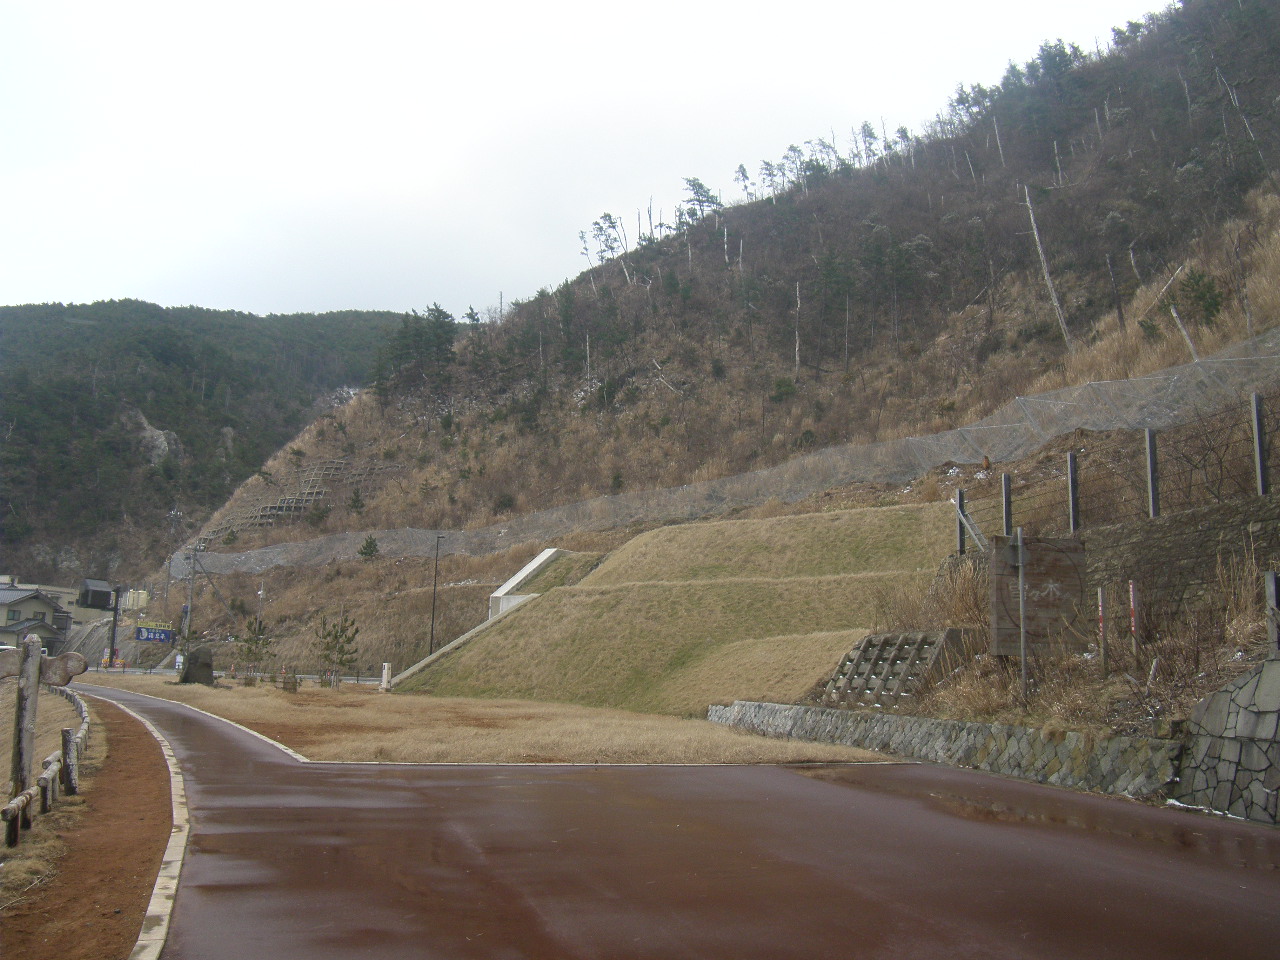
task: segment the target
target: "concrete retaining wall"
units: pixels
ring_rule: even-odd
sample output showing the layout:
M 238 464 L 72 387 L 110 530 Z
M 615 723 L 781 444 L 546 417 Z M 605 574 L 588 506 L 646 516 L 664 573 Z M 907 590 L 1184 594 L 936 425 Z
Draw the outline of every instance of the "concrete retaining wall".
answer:
M 517 589 L 566 551 L 556 548 L 549 548 L 542 551 L 490 596 L 489 617 L 491 619 L 516 607 L 538 594 L 515 594 Z
M 1150 738 L 1120 737 L 1097 740 L 1075 732 L 1050 733 L 1040 729 L 1001 724 L 968 723 L 898 715 L 790 705 L 738 701 L 730 706 L 711 706 L 706 719 L 763 735 L 836 743 L 1013 776 L 1037 782 L 1131 796 L 1145 796 L 1161 792 L 1175 778 L 1183 744 L 1179 741 Z

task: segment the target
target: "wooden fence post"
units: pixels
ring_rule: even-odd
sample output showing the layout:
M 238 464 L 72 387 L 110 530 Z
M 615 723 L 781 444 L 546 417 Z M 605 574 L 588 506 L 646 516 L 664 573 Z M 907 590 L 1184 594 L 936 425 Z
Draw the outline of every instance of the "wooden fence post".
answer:
M 1138 587 L 1135 581 L 1129 580 L 1130 622 L 1131 643 L 1135 669 L 1141 669 L 1140 654 L 1140 630 L 1139 626 L 1140 616 Z
M 1148 516 L 1153 519 L 1158 517 L 1160 513 L 1159 490 L 1159 477 L 1158 468 L 1156 432 L 1149 428 L 1145 432 L 1145 444 L 1148 490 Z
M 1106 617 L 1106 587 L 1101 585 L 1098 589 L 1099 646 L 1100 664 L 1102 675 L 1104 679 L 1109 675 L 1107 622 Z
M 1268 656 L 1275 657 L 1280 656 L 1280 599 L 1280 589 L 1278 585 L 1279 574 L 1274 571 L 1270 571 L 1265 574 L 1265 586 L 1266 616 L 1270 651 Z
M 75 731 L 71 728 L 61 728 L 61 741 L 63 762 L 61 774 L 63 793 L 68 796 L 75 796 L 78 792 L 79 745 L 75 736 Z
M 16 796 L 31 786 L 31 776 L 41 657 L 40 640 L 28 637 L 21 640 L 19 646 L 21 657 L 16 694 L 11 772 L 12 789 L 11 797 Z M 29 815 L 23 812 L 23 827 L 30 826 Z
M 1255 392 L 1252 396 L 1252 425 L 1255 465 L 1256 487 L 1258 496 L 1267 496 L 1269 492 L 1269 485 L 1267 449 L 1267 438 L 1265 430 L 1263 398 Z
M 1080 514 L 1077 454 L 1073 450 L 1067 453 L 1067 474 L 1068 492 L 1069 526 L 1070 532 L 1075 535 L 1081 527 Z
M 44 760 L 42 772 L 37 779 L 40 795 L 40 814 L 49 814 L 58 798 L 58 788 L 60 780 L 60 774 L 61 760 L 59 754 L 54 754 Z M 55 765 L 60 769 L 54 770 Z
M 1011 478 L 1009 473 L 1001 473 L 1001 480 L 1002 502 L 1003 535 L 1008 537 L 1013 535 Z
M 955 501 L 957 510 L 956 530 L 958 555 L 964 556 L 966 551 L 966 532 L 964 520 L 965 506 L 965 490 L 957 488 Z

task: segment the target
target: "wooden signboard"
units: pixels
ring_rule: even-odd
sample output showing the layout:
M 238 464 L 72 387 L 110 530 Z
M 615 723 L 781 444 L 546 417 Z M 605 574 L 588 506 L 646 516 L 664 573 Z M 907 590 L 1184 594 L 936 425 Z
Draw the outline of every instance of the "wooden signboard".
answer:
M 1092 635 L 1091 609 L 1086 606 L 1086 573 L 1084 547 L 1078 540 L 1069 538 L 1026 538 L 1023 542 L 1026 561 L 1025 582 L 1026 594 L 1025 611 L 1028 648 L 1049 643 L 1084 647 Z M 991 538 L 990 592 L 992 625 L 992 654 L 1002 656 L 1020 656 L 1019 583 L 1015 537 L 995 536 Z

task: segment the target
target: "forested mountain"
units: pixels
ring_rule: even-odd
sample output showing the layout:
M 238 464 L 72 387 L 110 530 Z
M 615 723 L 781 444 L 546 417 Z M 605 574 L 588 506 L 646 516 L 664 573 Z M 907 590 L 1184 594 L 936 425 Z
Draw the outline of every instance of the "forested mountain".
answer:
M 1275 322 L 1280 80 L 1280 6 L 1266 0 L 1189 0 L 1165 12 L 1116 28 L 1108 48 L 1090 51 L 1047 40 L 1030 63 L 1011 65 L 997 87 L 961 86 L 925 132 L 890 132 L 864 122 L 841 144 L 818 138 L 737 175 L 743 196 L 731 204 L 690 176 L 688 200 L 668 225 L 648 212 L 603 215 L 581 234 L 588 271 L 515 304 L 490 322 L 459 322 L 438 307 L 404 318 L 379 355 L 374 394 L 306 434 L 271 469 L 278 476 L 351 448 L 398 470 L 368 483 L 352 509 L 337 499 L 310 512 L 311 525 L 259 537 L 303 537 L 334 530 L 407 526 L 457 528 L 618 491 L 670 486 L 770 465 L 817 446 L 944 429 L 980 417 L 1015 395 L 1087 380 L 1137 375 L 1192 358 Z
M 993 87 L 962 85 L 923 132 L 859 122 L 840 143 L 820 136 L 759 164 L 743 157 L 737 198 L 722 198 L 691 174 L 686 204 L 668 218 L 648 210 L 602 215 L 581 234 L 586 272 L 510 305 L 499 316 L 454 318 L 436 304 L 406 316 L 261 317 L 125 303 L 2 309 L 5 567 L 65 578 L 87 566 L 57 552 L 95 537 L 94 560 L 132 569 L 149 549 L 156 564 L 175 543 L 165 518 L 175 504 L 198 525 L 244 477 L 252 478 L 211 523 L 214 549 L 240 549 L 265 541 L 392 527 L 461 528 L 613 492 L 666 487 L 767 466 L 824 445 L 940 430 L 983 416 L 1015 394 L 1154 371 L 1274 324 L 1280 308 L 1280 7 L 1271 0 L 1188 0 L 1142 22 L 1117 26 L 1110 46 L 1089 52 L 1052 40 Z M 355 464 L 355 479 L 280 515 L 308 522 L 265 529 L 235 518 L 264 516 L 256 507 L 292 491 L 336 460 Z M 311 420 L 314 398 L 371 370 L 373 389 L 352 403 Z
M 0 535 L 4 544 L 3 570 L 31 578 L 72 579 L 136 567 L 151 548 L 163 551 L 167 537 L 183 537 L 316 414 L 317 400 L 341 387 L 364 383 L 376 347 L 394 321 L 392 315 L 359 311 L 265 317 L 191 307 L 169 308 L 127 300 L 83 304 L 50 304 L 0 307 L 0 422 L 5 440 L 0 448 Z
M 963 333 L 975 342 L 958 363 L 970 377 L 990 354 L 1031 343 L 1052 353 L 1092 339 L 1097 322 L 1145 283 L 1165 280 L 1215 229 L 1241 213 L 1253 188 L 1277 191 L 1280 6 L 1247 0 L 1190 0 L 1165 14 L 1116 29 L 1111 48 L 1095 54 L 1058 41 L 1043 43 L 1035 60 L 1009 69 L 998 87 L 962 86 L 928 131 L 890 133 L 865 122 L 843 147 L 819 138 L 761 165 L 757 179 L 739 167 L 745 202 L 727 206 L 692 177 L 688 204 L 669 227 L 639 218 L 635 243 L 629 246 L 624 218 L 605 213 L 584 239 L 595 265 L 586 275 L 520 305 L 470 361 L 489 375 L 544 371 L 548 362 L 583 378 L 589 340 L 595 380 L 620 382 L 635 375 L 627 347 L 657 327 L 757 358 L 764 354 L 779 373 L 807 376 L 846 372 L 877 349 L 908 358 L 938 336 L 948 318 L 970 311 Z M 1239 287 L 1238 273 L 1183 275 L 1173 293 L 1184 317 L 1207 321 Z M 1019 314 L 1010 338 L 995 330 L 1011 308 Z M 1246 254 L 1253 236 L 1243 222 L 1235 239 Z M 1056 290 L 1045 287 L 1045 268 Z

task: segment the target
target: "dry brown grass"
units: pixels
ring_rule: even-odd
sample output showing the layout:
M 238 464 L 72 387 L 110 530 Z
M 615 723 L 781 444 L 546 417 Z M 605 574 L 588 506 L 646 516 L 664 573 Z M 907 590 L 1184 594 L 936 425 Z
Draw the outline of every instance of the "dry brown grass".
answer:
M 42 689 L 38 697 L 36 714 L 37 718 L 33 775 L 39 774 L 41 760 L 53 753 L 61 750 L 60 730 L 64 727 L 79 728 L 80 721 L 72 705 L 61 697 Z M 4 766 L 1 772 L 4 776 L 4 800 L 8 799 L 12 792 L 11 770 L 13 742 L 12 737 L 17 686 L 17 678 L 0 679 L 0 735 L 6 745 L 2 752 Z
M 876 585 L 928 578 L 912 572 L 783 579 L 730 578 L 692 582 L 656 582 L 605 587 L 584 585 L 556 590 L 528 603 L 443 661 L 407 682 L 438 695 L 502 697 L 569 702 L 650 711 L 701 712 L 708 703 L 741 698 L 743 673 L 763 676 L 768 665 L 753 668 L 745 658 L 774 646 L 787 649 L 768 656 L 769 663 L 782 656 L 793 658 L 793 668 L 810 678 L 804 688 L 833 667 L 833 653 L 821 645 L 795 644 L 796 635 L 850 630 L 871 622 L 870 592 Z M 706 658 L 720 663 L 737 655 L 744 667 L 727 674 L 705 669 Z M 666 692 L 669 686 L 684 691 L 680 696 Z M 695 676 L 704 685 L 694 694 Z M 760 641 L 725 650 L 745 641 Z
M 578 553 L 572 552 L 556 558 L 519 588 L 519 593 L 544 593 L 555 588 L 579 583 L 600 562 L 602 555 L 598 553 Z
M 909 580 L 878 584 L 872 589 L 872 627 L 877 631 L 932 629 L 959 626 L 973 628 L 982 642 L 989 639 L 989 571 L 982 555 L 970 555 L 965 558 L 950 558 L 942 564 L 931 581 Z
M 847 653 L 874 619 L 874 597 L 900 594 L 909 586 L 925 584 L 950 543 L 950 510 L 945 504 L 811 513 L 775 518 L 692 523 L 659 529 L 640 535 L 610 555 L 577 586 L 555 589 L 490 627 L 466 646 L 406 682 L 410 687 L 448 696 L 510 697 L 699 716 L 709 703 L 746 699 L 798 700 Z
M 721 521 L 664 527 L 642 535 L 615 551 L 583 581 L 584 585 L 596 586 L 653 581 L 702 581 L 726 578 L 761 578 L 782 579 L 903 570 L 933 570 L 949 549 L 955 509 L 944 504 L 826 512 L 761 519 Z
M 656 710 L 679 715 L 691 715 L 706 708 L 708 690 L 732 691 L 720 701 L 727 703 L 734 699 L 781 703 L 799 702 L 813 686 L 816 678 L 825 679 L 866 634 L 864 629 L 812 633 L 794 636 L 750 638 L 711 647 L 697 660 L 663 681 L 653 693 Z
M 270 687 L 209 687 L 173 684 L 155 676 L 115 674 L 101 679 L 110 685 L 183 702 L 247 726 L 285 744 L 315 760 L 464 763 L 760 763 L 849 762 L 884 759 L 869 752 L 836 746 L 772 740 L 739 733 L 705 721 L 560 704 L 379 694 L 371 687 L 353 688 L 349 685 L 336 692 L 309 687 L 290 695 Z
M 235 549 L 347 530 L 371 530 L 410 526 L 447 529 L 475 528 L 510 516 L 509 503 L 520 513 L 587 500 L 619 489 L 629 492 L 675 486 L 779 464 L 812 447 L 915 436 L 974 422 L 1014 397 L 1086 382 L 1140 376 L 1191 358 L 1160 297 L 1168 274 L 1148 276 L 1126 304 L 1123 330 L 1114 311 L 1077 322 L 1077 349 L 1069 356 L 1057 338 L 1025 338 L 1029 329 L 1053 324 L 1038 274 L 1008 277 L 991 319 L 969 308 L 936 320 L 937 336 L 900 344 L 881 343 L 862 354 L 857 365 L 840 376 L 802 378 L 796 397 L 781 403 L 770 399 L 779 359 L 744 352 L 745 344 L 720 341 L 714 347 L 667 329 L 648 331 L 599 372 L 612 377 L 645 356 L 662 357 L 666 374 L 627 372 L 627 400 L 604 410 L 556 388 L 536 402 L 536 423 L 517 423 L 518 408 L 530 396 L 450 401 L 448 430 L 437 398 L 401 397 L 384 410 L 367 394 L 306 429 L 266 466 L 281 489 L 298 464 L 343 456 L 396 468 L 363 484 L 364 511 L 351 511 L 336 493 L 327 519 L 315 527 L 303 523 L 243 534 Z M 1210 323 L 1187 322 L 1202 356 L 1272 325 L 1280 310 L 1280 200 L 1264 189 L 1250 195 L 1238 220 L 1224 224 L 1187 245 L 1185 267 L 1211 277 L 1224 297 L 1222 313 Z M 246 482 L 236 501 L 274 489 L 258 478 Z M 711 355 L 728 370 L 724 379 L 706 376 Z M 1239 239 L 1247 279 L 1240 278 L 1234 249 Z M 775 502 L 759 509 L 761 514 L 790 508 Z M 943 492 L 926 480 L 924 496 Z M 1064 295 L 1071 297 L 1071 280 L 1063 276 Z M 234 502 L 215 515 L 217 520 L 235 509 Z M 1253 320 L 1245 315 L 1245 289 Z
M 1248 200 L 1247 224 L 1234 220 L 1221 226 L 1214 237 L 1204 237 L 1186 263 L 1184 273 L 1196 269 L 1215 279 L 1225 296 L 1224 310 L 1212 325 L 1190 324 L 1189 332 L 1200 356 L 1206 356 L 1273 325 L 1280 312 L 1280 197 L 1258 189 Z M 1126 325 L 1122 331 L 1114 311 L 1098 320 L 1095 342 L 1028 384 L 1025 393 L 1040 393 L 1073 384 L 1142 376 L 1193 360 L 1188 347 L 1158 296 L 1170 277 L 1158 275 L 1142 286 L 1125 307 Z M 1242 254 L 1248 272 L 1247 293 L 1253 317 L 1252 328 L 1241 300 L 1233 289 L 1238 273 L 1233 250 L 1236 237 L 1243 237 Z M 1156 336 L 1154 340 L 1138 323 L 1142 320 L 1155 324 Z M 1257 242 L 1249 243 L 1250 234 Z
M 55 875 L 58 859 L 66 853 L 66 847 L 60 836 L 76 823 L 83 811 L 84 794 L 75 796 L 61 796 L 51 813 L 35 817 L 31 830 L 23 833 L 19 846 L 10 850 L 0 846 L 0 910 L 22 899 L 25 893 Z M 60 749 L 60 731 L 63 726 L 78 727 L 79 719 L 71 705 L 59 697 L 42 693 L 37 712 L 37 757 L 42 758 Z M 80 768 L 81 788 L 84 793 L 93 789 L 93 775 L 105 758 L 108 747 L 105 732 L 101 726 L 95 723 Z M 2 728 L 7 742 L 12 728 L 14 679 L 0 681 L 0 718 L 7 721 Z M 9 772 L 10 752 L 5 750 L 5 783 L 11 787 Z
M 1007 722 L 1089 730 L 1102 734 L 1168 734 L 1168 722 L 1185 719 L 1200 700 L 1260 662 L 1267 654 L 1266 626 L 1261 591 L 1263 566 L 1252 552 L 1219 563 L 1215 595 L 1221 600 L 1217 609 L 1151 610 L 1146 618 L 1146 641 L 1135 650 L 1128 634 L 1109 640 L 1108 674 L 1104 677 L 1096 643 L 1085 653 L 1076 645 L 1049 646 L 1033 654 L 1029 664 L 1031 681 L 1026 702 L 1022 701 L 1020 669 L 1014 658 L 1003 661 L 983 654 L 904 707 L 912 713 L 945 718 Z M 1118 597 L 1110 609 L 1121 609 Z
M 31 890 L 55 876 L 58 860 L 66 854 L 67 848 L 61 837 L 62 833 L 74 825 L 82 814 L 84 800 L 82 796 L 60 798 L 58 805 L 49 813 L 36 818 L 30 831 L 24 832 L 19 846 L 12 849 L 0 848 L 0 907 L 0 911 L 22 900 Z M 82 784 L 85 790 L 91 789 L 91 783 L 87 779 Z
M 217 578 L 220 596 L 249 612 L 258 611 L 257 592 L 261 584 L 266 599 L 261 612 L 274 639 L 272 669 L 282 666 L 312 672 L 320 665 L 314 646 L 321 618 L 336 619 L 341 611 L 353 618 L 360 629 L 358 668 L 366 675 L 380 670 L 381 662 L 390 662 L 395 673 L 425 657 L 430 633 L 434 570 L 432 559 L 401 558 L 331 563 L 321 567 L 275 567 L 260 575 L 234 574 Z M 536 555 L 540 547 L 528 544 L 483 557 L 450 556 L 441 558 L 436 605 L 436 646 L 456 638 L 486 618 L 489 595 L 512 574 Z M 214 641 L 245 631 L 244 614 L 230 615 L 202 577 L 195 604 L 203 637 Z M 229 668 L 235 660 L 234 644 L 215 644 L 218 669 Z M 176 614 L 181 591 L 175 588 L 170 595 L 171 614 Z

